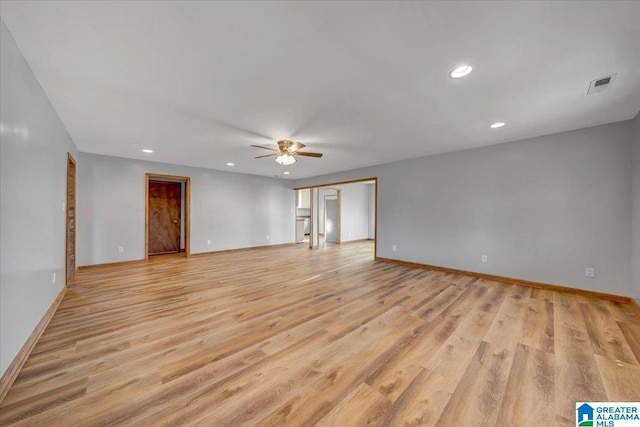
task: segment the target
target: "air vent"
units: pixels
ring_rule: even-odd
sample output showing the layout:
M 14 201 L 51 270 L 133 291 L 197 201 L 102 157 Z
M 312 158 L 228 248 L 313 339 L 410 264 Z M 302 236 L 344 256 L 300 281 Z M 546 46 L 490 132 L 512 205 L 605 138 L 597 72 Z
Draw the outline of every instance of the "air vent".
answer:
M 589 87 L 587 94 L 599 93 L 604 91 L 610 89 L 617 74 L 602 77 L 591 81 Z

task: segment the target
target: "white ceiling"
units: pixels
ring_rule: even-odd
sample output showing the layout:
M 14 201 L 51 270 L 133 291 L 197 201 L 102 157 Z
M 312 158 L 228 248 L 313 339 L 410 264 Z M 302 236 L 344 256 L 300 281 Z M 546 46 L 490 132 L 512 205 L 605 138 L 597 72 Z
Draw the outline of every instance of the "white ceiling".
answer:
M 437 153 L 460 150 L 634 118 L 640 106 L 640 2 L 225 2 L 75 1 L 14 2 L 2 0 L 0 14 L 80 151 L 295 179 Z M 284 138 L 306 143 L 308 150 L 324 152 L 324 159 L 301 158 L 286 177 L 272 158 L 253 160 L 266 152 L 248 146 L 252 144 L 272 144 Z M 618 72 L 610 91 L 586 96 L 589 80 Z M 474 66 L 473 74 L 455 81 L 447 73 L 462 62 Z M 508 125 L 493 131 L 488 125 L 500 119 Z M 142 148 L 154 148 L 155 154 L 143 155 Z

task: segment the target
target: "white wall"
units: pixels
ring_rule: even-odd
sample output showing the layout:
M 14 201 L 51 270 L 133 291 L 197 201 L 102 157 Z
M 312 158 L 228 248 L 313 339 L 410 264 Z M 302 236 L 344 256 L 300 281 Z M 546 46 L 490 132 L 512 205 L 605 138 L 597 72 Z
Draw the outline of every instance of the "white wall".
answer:
M 195 253 L 294 242 L 295 232 L 294 192 L 292 182 L 279 179 L 137 160 L 82 153 L 80 157 L 79 176 L 78 237 L 78 265 L 90 265 L 140 259 L 144 258 L 145 173 L 153 173 L 186 176 L 191 177 L 191 253 Z M 124 253 L 117 253 L 117 246 L 124 246 Z M 211 240 L 212 244 L 207 246 L 207 240 Z
M 425 157 L 296 181 L 298 187 L 374 177 L 378 177 L 378 256 L 481 272 L 610 293 L 640 297 L 639 289 L 631 287 L 631 121 L 622 122 L 481 148 Z M 596 278 L 585 278 L 586 266 L 596 268 Z M 482 254 L 488 255 L 489 263 L 480 262 Z M 397 253 L 391 250 L 391 245 L 397 245 Z
M 67 151 L 78 160 L 77 149 L 6 28 L 4 23 L 0 22 L 0 135 L 0 376 L 4 373 L 65 284 L 65 213 L 62 208 L 66 198 L 66 181 Z M 52 273 L 56 273 L 56 283 L 52 284 Z
M 632 252 L 631 256 L 632 276 L 632 289 L 634 297 L 640 300 L 640 112 L 633 121 L 632 152 L 632 170 L 633 176 L 632 180 L 633 194 L 632 198 L 633 202 L 632 215 Z
M 340 190 L 340 219 L 341 243 L 356 240 L 367 239 L 369 235 L 369 200 L 368 185 L 360 183 L 354 183 L 334 187 Z
M 375 239 L 375 206 L 376 202 L 375 197 L 375 184 L 367 184 L 368 196 L 368 209 L 369 213 L 368 218 L 368 239 Z

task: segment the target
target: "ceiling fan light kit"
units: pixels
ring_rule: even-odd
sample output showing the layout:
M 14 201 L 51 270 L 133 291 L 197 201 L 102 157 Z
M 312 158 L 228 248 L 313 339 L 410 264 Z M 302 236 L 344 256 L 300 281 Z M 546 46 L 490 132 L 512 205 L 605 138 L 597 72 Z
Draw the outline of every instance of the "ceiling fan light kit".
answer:
M 277 157 L 275 161 L 281 165 L 286 166 L 290 165 L 296 162 L 296 159 L 291 155 L 287 153 L 276 156 Z
M 253 147 L 274 151 L 274 153 L 255 157 L 255 159 L 273 156 L 277 156 L 275 160 L 277 163 L 283 166 L 288 166 L 294 164 L 298 160 L 293 156 L 295 155 L 320 158 L 324 155 L 322 153 L 306 152 L 297 151 L 305 146 L 304 144 L 287 140 L 278 141 L 278 149 L 256 145 L 250 145 Z

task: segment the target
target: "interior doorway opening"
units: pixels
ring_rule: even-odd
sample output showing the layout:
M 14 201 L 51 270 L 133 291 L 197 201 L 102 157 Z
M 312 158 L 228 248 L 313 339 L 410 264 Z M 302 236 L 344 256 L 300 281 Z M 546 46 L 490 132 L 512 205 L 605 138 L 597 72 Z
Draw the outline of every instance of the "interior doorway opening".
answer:
M 318 215 L 323 218 L 319 225 L 319 244 L 325 244 L 330 243 L 339 244 L 341 236 L 340 233 L 340 190 L 332 189 L 328 189 L 329 193 L 322 195 L 322 203 L 320 207 L 323 212 Z M 335 192 L 335 194 L 330 193 Z
M 66 240 L 65 268 L 66 272 L 65 276 L 65 280 L 69 279 L 74 277 L 76 272 L 76 186 L 76 179 L 77 175 L 76 166 L 76 160 L 67 152 L 67 161 L 66 216 Z
M 190 252 L 190 177 L 154 174 L 147 173 L 145 180 L 145 258 L 156 255 L 177 254 L 183 253 L 189 256 Z
M 311 190 L 307 187 L 306 189 L 295 190 L 295 204 L 296 202 L 295 210 L 296 214 L 295 235 L 295 239 L 296 243 L 309 242 L 310 234 L 310 216 L 311 194 Z
M 332 245 L 368 240 L 373 242 L 373 254 L 375 258 L 376 252 L 377 218 L 377 178 L 364 179 L 295 189 L 297 205 L 303 191 L 308 192 L 309 196 L 309 207 L 304 213 L 308 211 L 309 235 L 302 240 L 296 236 L 296 242 L 304 241 L 311 249 L 320 248 L 326 248 Z M 297 216 L 296 220 L 297 226 L 301 218 Z

